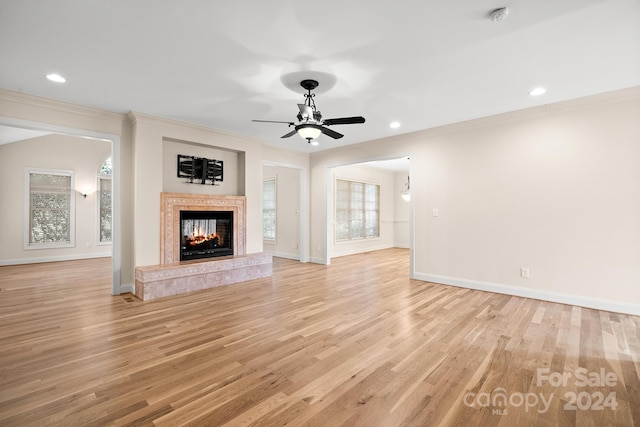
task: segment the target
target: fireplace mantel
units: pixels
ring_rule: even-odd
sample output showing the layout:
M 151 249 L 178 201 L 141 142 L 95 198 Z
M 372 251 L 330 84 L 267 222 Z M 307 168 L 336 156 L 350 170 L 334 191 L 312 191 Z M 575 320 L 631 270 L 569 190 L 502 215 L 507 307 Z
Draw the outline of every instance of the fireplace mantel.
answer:
M 161 264 L 168 264 L 180 261 L 180 211 L 233 211 L 233 238 L 234 256 L 245 256 L 246 236 L 245 232 L 246 216 L 246 198 L 242 196 L 209 195 L 182 193 L 169 193 L 163 192 L 161 196 L 160 240 Z

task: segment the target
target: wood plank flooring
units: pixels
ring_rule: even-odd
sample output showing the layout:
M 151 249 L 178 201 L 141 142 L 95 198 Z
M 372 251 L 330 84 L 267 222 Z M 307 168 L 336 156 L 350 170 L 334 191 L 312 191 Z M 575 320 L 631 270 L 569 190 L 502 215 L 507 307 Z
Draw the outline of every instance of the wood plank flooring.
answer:
M 459 426 L 512 425 L 640 426 L 640 318 L 613 313 L 410 280 L 407 249 L 392 249 L 334 259 L 331 267 L 274 258 L 274 277 L 144 303 L 130 295 L 110 296 L 110 259 L 0 267 L 0 426 L 284 426 Z

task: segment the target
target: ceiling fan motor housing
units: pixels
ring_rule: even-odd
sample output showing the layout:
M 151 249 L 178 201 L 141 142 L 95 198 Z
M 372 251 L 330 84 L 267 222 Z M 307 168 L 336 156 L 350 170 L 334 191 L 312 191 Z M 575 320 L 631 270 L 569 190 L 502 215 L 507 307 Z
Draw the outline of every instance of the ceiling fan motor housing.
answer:
M 318 81 L 310 79 L 305 79 L 307 80 L 302 80 L 300 84 L 305 90 L 309 91 L 313 90 L 318 87 L 319 84 Z

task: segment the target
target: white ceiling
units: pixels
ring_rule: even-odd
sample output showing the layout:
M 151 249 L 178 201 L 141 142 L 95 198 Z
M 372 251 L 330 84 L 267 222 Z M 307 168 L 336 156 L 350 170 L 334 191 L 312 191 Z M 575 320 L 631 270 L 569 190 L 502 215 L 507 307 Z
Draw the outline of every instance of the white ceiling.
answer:
M 501 0 L 460 0 L 456 1 L 404 0 L 394 2 L 365 0 L 306 2 L 296 0 L 268 1 L 158 0 L 40 0 L 22 1 L 0 0 L 0 87 L 117 112 L 136 111 L 203 125 L 257 138 L 276 146 L 311 152 L 563 100 L 640 85 L 640 0 Z M 315 101 L 324 118 L 363 115 L 367 123 L 332 127 L 346 136 L 337 141 L 321 135 L 319 147 L 312 147 L 297 136 L 280 139 L 289 130 L 285 124 L 251 123 L 252 119 L 293 121 L 303 98 L 299 80 L 315 77 L 320 83 Z M 507 5 L 511 13 L 505 21 L 494 23 L 489 18 L 490 10 Z M 68 82 L 59 85 L 46 80 L 44 75 L 54 72 L 64 75 Z M 535 86 L 547 87 L 547 93 L 535 99 L 527 94 Z M 391 130 L 390 121 L 400 120 L 402 127 Z
M 385 160 L 371 161 L 358 164 L 375 168 L 388 170 L 394 172 L 410 172 L 410 160 L 407 156 L 402 158 Z
M 0 145 L 33 138 L 45 135 L 51 134 L 53 132 L 47 132 L 43 131 L 20 128 L 8 126 L 0 125 Z

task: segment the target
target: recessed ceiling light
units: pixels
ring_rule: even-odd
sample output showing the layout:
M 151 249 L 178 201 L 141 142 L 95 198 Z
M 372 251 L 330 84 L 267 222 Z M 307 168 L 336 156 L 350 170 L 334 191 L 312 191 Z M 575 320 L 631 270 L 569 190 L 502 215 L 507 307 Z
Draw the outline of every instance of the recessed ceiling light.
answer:
M 66 79 L 60 75 L 59 74 L 51 73 L 53 74 L 49 74 L 46 76 L 48 80 L 58 83 L 65 83 L 66 81 Z
M 400 122 L 396 121 L 394 121 L 390 123 L 390 127 L 394 129 L 396 129 L 400 127 Z
M 529 95 L 534 96 L 538 96 L 543 94 L 547 91 L 545 90 L 547 89 L 540 87 L 534 89 L 529 92 Z

